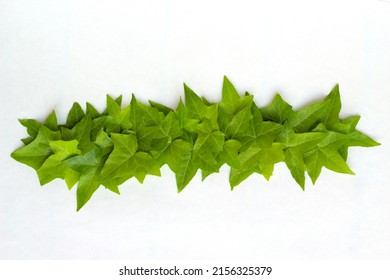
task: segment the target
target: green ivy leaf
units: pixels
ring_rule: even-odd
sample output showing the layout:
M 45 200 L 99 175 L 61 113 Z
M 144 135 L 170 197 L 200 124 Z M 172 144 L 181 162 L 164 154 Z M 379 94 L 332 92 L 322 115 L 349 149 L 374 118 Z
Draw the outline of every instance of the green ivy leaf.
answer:
M 279 94 L 277 94 L 274 98 L 271 104 L 261 109 L 261 112 L 264 118 L 268 120 L 274 121 L 280 123 L 284 123 L 292 114 L 293 113 L 292 106 L 285 102 Z
M 39 130 L 37 135 L 35 139 L 29 144 L 18 149 L 11 154 L 11 157 L 18 161 L 31 167 L 37 170 L 40 168 L 45 161 L 53 152 L 49 144 L 50 140 L 61 140 L 61 133 L 58 131 L 53 131 L 44 126 L 42 126 Z
M 67 128 L 71 128 L 74 126 L 84 118 L 85 114 L 79 103 L 75 102 L 69 112 L 68 115 L 66 122 L 66 126 Z
M 314 185 L 320 173 L 323 166 L 327 168 L 336 172 L 350 174 L 354 174 L 352 170 L 348 166 L 345 161 L 336 150 L 326 147 L 318 148 L 304 155 L 304 160 L 306 168 L 311 179 Z
M 291 173 L 291 174 L 295 180 L 300 186 L 304 191 L 305 187 L 305 172 L 306 168 L 305 165 L 301 151 L 295 147 L 291 147 L 285 150 L 285 162 Z
M 50 148 L 51 148 L 54 154 L 48 157 L 42 165 L 37 171 L 37 172 L 41 185 L 44 185 L 53 180 L 57 178 L 62 178 L 67 182 L 68 188 L 72 188 L 79 178 L 79 174 L 67 166 L 63 161 L 71 156 L 76 155 L 82 153 L 78 148 L 78 140 L 65 141 L 61 140 L 57 140 L 55 141 L 49 141 Z

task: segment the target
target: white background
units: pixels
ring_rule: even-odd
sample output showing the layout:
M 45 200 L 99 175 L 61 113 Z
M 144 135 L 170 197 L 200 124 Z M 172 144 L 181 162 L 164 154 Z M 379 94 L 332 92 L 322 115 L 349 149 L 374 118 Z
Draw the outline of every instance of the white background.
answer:
M 389 159 L 390 51 L 390 3 L 376 0 L 356 1 L 168 1 L 0 1 L 0 125 L 0 259 L 251 259 L 255 258 L 302 259 L 377 259 L 390 257 L 390 185 Z M 177 194 L 173 175 L 167 167 L 162 168 L 162 177 L 147 177 L 143 185 L 132 179 L 122 185 L 120 197 L 101 188 L 80 212 L 76 212 L 75 188 L 69 192 L 63 181 L 57 180 L 41 188 L 34 170 L 11 159 L 9 154 L 20 145 L 19 139 L 26 136 L 24 128 L 17 122 L 17 118 L 35 118 L 43 121 L 53 108 L 56 112 L 62 123 L 72 103 L 90 101 L 100 109 L 105 107 L 105 94 L 122 95 L 127 102 L 133 92 L 142 101 L 150 99 L 174 107 L 183 94 L 182 81 L 186 83 L 198 93 L 214 101 L 219 101 L 223 75 L 227 75 L 241 92 L 247 90 L 254 94 L 258 105 L 266 105 L 278 91 L 295 109 L 324 96 L 339 82 L 343 104 L 342 115 L 362 114 L 358 128 L 383 144 L 379 148 L 351 148 L 348 163 L 357 175 L 349 176 L 324 170 L 315 186 L 307 180 L 307 190 L 302 192 L 283 164 L 278 164 L 270 181 L 255 175 L 230 192 L 227 167 L 202 182 L 199 173 L 184 192 Z

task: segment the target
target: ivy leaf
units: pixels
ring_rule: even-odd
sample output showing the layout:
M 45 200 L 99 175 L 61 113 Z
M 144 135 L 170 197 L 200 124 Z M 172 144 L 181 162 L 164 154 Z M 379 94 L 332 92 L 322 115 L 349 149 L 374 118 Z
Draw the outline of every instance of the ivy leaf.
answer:
M 57 119 L 55 111 L 51 111 L 53 112 L 49 115 L 45 121 L 44 125 L 50 129 L 54 131 L 57 130 L 58 130 L 57 123 Z
M 220 167 L 225 163 L 226 163 L 231 167 L 235 168 L 239 168 L 240 164 L 238 154 L 239 156 L 239 149 L 240 149 L 242 145 L 239 141 L 232 139 L 224 142 L 222 151 L 216 155 L 215 159 L 216 163 L 213 162 L 213 158 L 211 158 L 211 162 L 208 170 L 202 169 L 202 181 L 210 175 L 219 172 Z
M 303 133 L 295 133 L 291 125 L 287 121 L 284 125 L 283 130 L 280 134 L 277 139 L 279 141 L 287 148 L 294 148 L 298 150 L 302 154 L 316 148 L 321 143 L 322 143 L 327 136 L 326 130 L 324 131 L 314 131 Z
M 291 173 L 291 174 L 295 180 L 300 186 L 304 191 L 305 187 L 305 172 L 306 168 L 305 165 L 301 151 L 295 147 L 291 147 L 285 150 L 285 162 Z
M 217 160 L 221 163 L 225 162 L 229 165 L 234 168 L 239 168 L 240 165 L 238 153 L 242 145 L 239 141 L 232 139 L 233 140 L 228 140 L 224 142 L 223 149 L 221 153 L 219 155 L 219 160 Z
M 176 115 L 181 129 L 186 131 L 189 132 L 195 132 L 197 126 L 199 122 L 199 120 L 197 119 L 192 119 L 188 117 L 188 112 L 187 108 L 182 101 L 182 99 L 180 99 L 178 106 L 175 113 Z
M 166 163 L 169 167 L 175 174 L 179 172 L 181 163 L 180 159 L 182 159 L 184 153 L 188 153 L 190 150 L 190 144 L 187 142 L 181 139 L 176 139 L 178 140 L 173 141 L 167 148 L 160 156 L 158 159 L 160 166 L 164 165 Z
M 271 147 L 265 148 L 262 149 L 261 155 L 261 159 L 259 163 L 260 170 L 264 177 L 265 177 L 268 181 L 273 173 L 274 167 L 276 163 L 283 161 L 285 157 L 283 151 L 283 145 L 280 143 L 273 143 Z
M 79 103 L 75 102 L 69 112 L 68 115 L 66 122 L 66 126 L 67 128 L 71 128 L 74 126 L 84 118 L 85 114 Z
M 94 167 L 94 168 L 87 169 L 80 177 L 77 190 L 77 211 L 78 211 L 89 201 L 92 196 L 100 186 L 100 183 L 98 179 L 99 177 L 99 171 L 100 171 L 98 167 Z
M 101 181 L 99 179 L 100 174 L 104 160 L 105 155 L 108 151 L 101 147 L 97 146 L 92 150 L 91 150 L 85 154 L 72 157 L 63 161 L 66 165 L 75 171 L 81 174 L 78 185 L 77 190 L 77 212 L 89 201 L 93 194 L 99 187 L 101 185 Z M 107 188 L 114 192 L 119 194 L 118 186 L 111 186 Z M 106 149 L 108 145 L 104 145 Z
M 244 137 L 241 141 L 243 144 L 241 151 L 245 151 L 249 147 L 253 145 L 260 147 L 270 147 L 275 139 L 279 135 L 282 130 L 283 126 L 277 123 L 269 121 L 262 121 L 254 126 L 253 131 L 249 134 Z
M 84 117 L 71 129 L 66 128 L 62 127 L 61 129 L 62 137 L 65 140 L 74 140 L 74 139 L 78 140 L 79 144 L 79 149 L 84 153 L 85 153 L 92 149 L 94 146 L 90 138 L 92 126 L 92 122 L 91 117 L 88 115 Z
M 130 129 L 132 126 L 132 124 L 130 120 L 130 105 L 125 107 L 122 111 L 121 107 L 119 102 L 119 105 L 111 96 L 107 95 L 107 116 L 105 120 L 104 125 L 106 128 L 107 133 L 118 133 L 122 130 Z
M 97 110 L 91 103 L 87 102 L 86 103 L 86 114 L 88 114 L 93 119 L 99 118 L 101 115 Z
M 179 169 L 177 173 L 176 174 L 176 180 L 178 192 L 180 192 L 185 188 L 195 175 L 197 173 L 198 167 L 194 164 L 193 159 L 191 147 L 189 147 L 188 150 L 185 150 L 182 155 L 178 160 L 179 160 Z
M 40 129 L 42 125 L 42 124 L 37 121 L 33 119 L 19 119 L 19 121 L 25 128 L 26 126 L 27 132 L 33 139 L 37 136 Z
M 127 165 L 130 158 L 136 153 L 138 146 L 137 142 L 137 138 L 133 135 L 112 134 L 111 138 L 114 145 L 114 149 L 105 163 L 100 178 L 102 181 L 109 180 L 118 176 L 117 171 L 122 165 Z
M 240 96 L 235 88 L 228 78 L 225 75 L 223 80 L 222 95 L 222 100 L 219 105 L 223 111 L 224 110 L 228 115 L 234 115 L 245 107 L 251 104 L 253 97 L 251 96 Z
M 292 113 L 290 118 L 292 126 L 299 132 L 304 132 L 312 128 L 322 121 L 327 127 L 331 128 L 339 123 L 339 114 L 341 107 L 340 95 L 339 91 L 339 87 L 337 84 L 323 101 L 315 103 L 295 112 Z
M 40 168 L 45 161 L 53 152 L 49 144 L 50 140 L 61 140 L 61 133 L 58 131 L 53 131 L 44 126 L 40 127 L 40 128 L 36 137 L 31 143 L 18 149 L 11 154 L 11 157 L 18 161 L 31 167 L 37 170 Z
M 299 132 L 303 133 L 308 131 L 320 122 L 320 116 L 328 106 L 328 104 L 330 100 L 322 101 L 308 106 L 298 111 L 296 111 L 292 114 L 290 119 L 291 123 L 296 131 Z
M 151 107 L 155 108 L 160 112 L 164 113 L 164 115 L 168 115 L 169 113 L 174 112 L 172 109 L 162 104 L 149 100 L 150 101 L 148 101 Z
M 306 168 L 311 179 L 314 185 L 320 173 L 323 166 L 327 168 L 336 172 L 350 174 L 355 174 L 348 166 L 345 161 L 336 150 L 326 147 L 318 148 L 304 155 L 304 160 Z
M 217 153 L 221 151 L 223 146 L 224 140 L 224 134 L 219 131 L 213 131 L 211 123 L 208 119 L 205 119 L 203 123 L 198 125 L 197 131 L 198 133 L 198 137 L 194 145 L 193 152 L 194 156 L 201 154 L 210 152 Z
M 106 161 L 101 173 L 100 180 L 107 186 L 111 186 L 113 181 L 118 185 L 130 178 L 134 176 L 142 183 L 146 175 L 149 174 L 160 176 L 159 166 L 158 165 L 149 154 L 142 152 L 136 152 L 138 146 L 136 137 L 131 134 L 127 135 L 117 134 L 112 134 L 111 137 L 114 145 L 114 149 Z
M 232 190 L 251 175 L 254 173 L 260 173 L 260 169 L 259 166 L 255 165 L 250 168 L 246 169 L 236 169 L 232 168 L 230 173 L 229 180 L 230 185 Z
M 90 135 L 90 139 L 91 141 L 95 141 L 96 137 L 98 134 L 103 128 L 106 123 L 107 116 L 99 116 L 101 117 L 94 118 L 92 121 L 92 123 Z
M 250 128 L 250 121 L 253 117 L 251 111 L 251 107 L 249 106 L 245 106 L 245 107 L 232 117 L 231 121 L 229 121 L 224 130 L 226 135 L 229 139 L 240 139 L 245 136 Z
M 207 109 L 207 107 L 199 96 L 191 89 L 185 84 L 184 83 L 185 102 L 186 108 L 187 106 L 188 114 L 189 118 L 194 119 L 202 120 Z
M 283 123 L 287 120 L 288 120 L 292 113 L 293 113 L 292 106 L 285 102 L 279 94 L 277 94 L 274 98 L 271 104 L 261 109 L 261 112 L 264 118 L 268 120 L 274 121 L 279 123 Z
M 75 155 L 79 154 L 82 152 L 77 148 L 78 144 L 77 140 L 66 141 L 60 140 L 54 141 L 49 141 L 50 148 L 51 148 L 54 154 L 48 157 L 43 164 L 37 171 L 37 172 L 41 185 L 44 185 L 53 180 L 57 178 L 65 179 L 68 185 L 68 188 L 71 188 L 77 182 L 79 175 L 78 173 L 68 167 L 63 161 L 69 157 Z
M 327 105 L 326 109 L 324 110 L 323 115 L 320 116 L 323 123 L 327 126 L 331 126 L 334 124 L 339 123 L 339 113 L 341 109 L 341 102 L 340 98 L 339 85 L 337 84 L 331 91 L 328 95 L 324 100 Z
M 274 168 L 274 164 L 284 160 L 283 145 L 280 143 L 273 143 L 270 147 L 266 147 L 252 146 L 245 151 L 239 154 L 240 168 L 232 168 L 231 179 L 231 185 L 232 189 L 239 183 L 250 175 L 254 172 L 262 174 L 268 181 L 272 173 Z M 248 173 L 248 170 L 251 170 L 251 173 Z

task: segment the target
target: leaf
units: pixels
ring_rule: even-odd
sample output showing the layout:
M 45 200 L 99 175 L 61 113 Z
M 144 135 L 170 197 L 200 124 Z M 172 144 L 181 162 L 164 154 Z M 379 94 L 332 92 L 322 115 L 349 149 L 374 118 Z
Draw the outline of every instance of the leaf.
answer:
M 285 150 L 285 162 L 291 173 L 291 174 L 295 180 L 300 186 L 303 191 L 305 188 L 305 169 L 306 171 L 305 165 L 302 154 L 297 148 L 293 147 L 292 147 Z
M 136 153 L 138 145 L 137 144 L 137 140 L 135 136 L 130 134 L 131 135 L 112 134 L 111 138 L 114 145 L 114 149 L 105 163 L 105 164 L 101 173 L 101 181 L 109 180 L 112 178 L 116 177 L 117 170 L 123 165 L 128 163 L 129 159 Z
M 224 77 L 222 91 L 222 101 L 221 101 L 219 106 L 229 115 L 234 115 L 252 102 L 253 98 L 252 96 L 240 96 L 237 91 L 233 85 L 225 75 Z
M 102 117 L 98 117 L 92 120 L 92 123 L 90 135 L 90 139 L 91 141 L 95 141 L 96 137 L 98 134 L 103 128 L 103 127 L 106 123 L 107 116 L 100 116 Z
M 249 147 L 252 145 L 255 145 L 259 147 L 270 147 L 275 139 L 279 135 L 282 130 L 282 125 L 273 122 L 267 121 L 263 121 L 259 123 L 254 127 L 254 131 L 250 134 L 245 136 L 242 140 L 243 145 L 241 150 L 244 151 Z
M 206 119 L 202 124 L 198 125 L 197 131 L 198 133 L 198 137 L 194 145 L 193 152 L 194 156 L 198 156 L 196 155 L 209 152 L 213 152 L 217 153 L 221 151 L 223 146 L 224 140 L 224 134 L 219 131 L 213 131 L 210 121 Z
M 142 123 L 142 110 L 139 103 L 138 102 L 133 93 L 132 98 L 130 104 L 130 113 L 129 115 L 130 121 L 132 124 L 132 128 L 137 135 L 139 128 L 141 128 L 143 124 Z
M 178 140 L 173 141 L 161 155 L 158 159 L 161 167 L 165 162 L 174 173 L 178 173 L 180 169 L 181 160 L 183 156 L 184 153 L 188 153 L 190 150 L 190 144 L 187 142 L 181 139 L 176 139 Z
M 172 109 L 162 104 L 149 100 L 150 101 L 148 101 L 151 107 L 155 108 L 160 112 L 164 113 L 164 115 L 168 115 L 169 113 L 174 112 Z
M 225 162 L 229 165 L 234 168 L 239 168 L 240 164 L 239 159 L 238 152 L 242 145 L 239 141 L 235 140 L 226 140 L 228 141 L 224 142 L 223 149 L 221 153 L 219 155 L 219 162 Z
M 42 165 L 37 171 L 37 172 L 41 185 L 47 184 L 49 182 L 57 178 L 65 179 L 68 183 L 68 187 L 72 187 L 76 183 L 79 176 L 77 172 L 73 172 L 63 161 L 72 155 L 76 155 L 82 152 L 77 148 L 78 144 L 77 140 L 66 141 L 60 140 L 55 141 L 49 141 L 50 148 L 51 148 L 54 154 L 48 157 Z
M 199 120 L 203 119 L 203 117 L 207 109 L 207 107 L 199 96 L 191 89 L 185 84 L 184 83 L 185 100 L 185 104 L 188 110 L 188 114 L 189 118 L 193 119 L 197 119 Z
M 281 142 L 286 148 L 294 148 L 302 154 L 307 152 L 313 149 L 317 148 L 320 143 L 323 143 L 327 136 L 327 131 L 315 131 L 303 133 L 295 133 L 291 125 L 287 122 L 286 122 L 281 133 L 278 137 L 277 140 Z
M 107 95 L 107 116 L 104 123 L 107 133 L 118 133 L 122 131 L 123 130 L 129 129 L 133 126 L 130 120 L 130 105 L 125 107 L 122 111 L 121 107 L 119 102 L 119 105 L 116 100 L 114 100 L 111 96 Z
M 58 130 L 57 123 L 57 119 L 55 111 L 52 111 L 52 112 L 45 121 L 44 125 L 48 128 L 54 131 L 57 130 Z
M 339 85 L 337 84 L 328 95 L 325 99 L 324 101 L 327 102 L 327 106 L 323 113 L 323 116 L 321 116 L 322 122 L 327 126 L 331 126 L 339 122 L 339 113 L 341 109 L 341 103 L 339 89 Z
M 290 119 L 292 125 L 297 132 L 302 132 L 300 133 L 306 132 L 312 128 L 316 125 L 321 121 L 320 115 L 324 112 L 327 107 L 330 100 L 322 101 L 308 106 L 300 110 L 293 112 Z
M 59 131 L 54 132 L 43 125 L 39 130 L 37 135 L 35 139 L 29 144 L 14 151 L 11 155 L 12 158 L 37 170 L 41 167 L 44 162 L 53 152 L 49 144 L 50 140 L 61 140 L 61 135 Z
M 80 178 L 77 189 L 77 211 L 79 211 L 90 199 L 96 190 L 99 188 L 100 184 L 98 180 L 99 174 L 99 170 L 96 166 L 95 168 L 91 168 L 81 175 Z
M 247 169 L 239 170 L 241 169 L 234 169 L 232 168 L 230 173 L 229 180 L 230 185 L 232 190 L 251 175 L 254 173 L 260 173 L 260 169 L 259 166 L 252 166 L 251 168 Z
M 327 168 L 336 172 L 350 174 L 354 175 L 353 171 L 349 168 L 344 159 L 339 155 L 337 151 L 331 148 L 324 147 L 322 148 L 318 148 L 313 151 L 309 153 L 304 155 L 304 161 L 309 175 L 314 185 L 320 173 L 323 166 Z
M 76 139 L 79 143 L 78 148 L 84 153 L 85 153 L 92 149 L 94 146 L 90 138 L 91 137 L 92 121 L 89 115 L 87 115 L 78 122 L 72 129 L 68 129 L 63 127 L 61 128 L 62 138 L 65 140 L 71 140 Z
M 308 130 L 322 121 L 327 127 L 331 128 L 338 125 L 340 123 L 339 118 L 339 114 L 341 107 L 340 95 L 339 91 L 339 87 L 340 86 L 336 85 L 329 94 L 324 100 L 313 104 L 302 109 L 292 113 L 290 118 L 292 126 L 299 132 L 303 132 Z
M 19 121 L 23 126 L 27 128 L 27 133 L 34 139 L 37 135 L 42 125 L 42 124 L 37 121 L 33 119 L 19 119 Z
M 85 114 L 79 103 L 75 102 L 69 112 L 66 122 L 66 126 L 67 128 L 71 128 L 74 126 L 84 118 Z
M 86 114 L 88 114 L 93 119 L 95 119 L 101 117 L 101 115 L 93 105 L 88 102 L 86 102 Z
M 231 176 L 234 176 L 231 180 L 235 184 L 231 185 L 232 188 L 243 179 L 255 172 L 262 174 L 268 181 L 272 173 L 274 168 L 274 164 L 284 160 L 283 145 L 280 143 L 273 143 L 271 147 L 264 147 L 252 146 L 245 151 L 239 154 L 240 168 L 232 168 Z M 251 173 L 246 172 L 251 169 Z M 234 177 L 237 177 L 241 179 L 235 179 Z
M 176 180 L 178 192 L 180 192 L 185 188 L 195 175 L 198 169 L 194 163 L 192 159 L 192 151 L 190 150 L 186 150 L 188 151 L 184 151 L 179 162 L 180 162 L 178 171 L 176 174 Z
M 243 137 L 247 134 L 250 127 L 250 121 L 253 117 L 251 112 L 251 108 L 250 106 L 246 106 L 236 114 L 232 117 L 231 121 L 228 121 L 228 123 L 225 129 L 225 133 L 229 139 L 239 139 Z
M 178 106 L 175 113 L 179 123 L 181 130 L 184 130 L 188 132 L 195 132 L 197 126 L 199 122 L 199 120 L 197 119 L 190 119 L 188 116 L 188 111 L 181 99 L 180 100 Z
M 274 164 L 275 164 L 284 160 L 283 145 L 280 143 L 273 143 L 271 147 L 265 148 L 262 149 L 261 158 L 259 164 L 260 170 L 264 177 L 265 177 L 268 181 L 273 173 L 274 168 Z
M 292 106 L 285 102 L 279 94 L 277 94 L 273 100 L 271 104 L 261 109 L 261 112 L 264 118 L 268 120 L 274 121 L 280 123 L 282 123 L 289 119 L 290 115 L 293 113 Z

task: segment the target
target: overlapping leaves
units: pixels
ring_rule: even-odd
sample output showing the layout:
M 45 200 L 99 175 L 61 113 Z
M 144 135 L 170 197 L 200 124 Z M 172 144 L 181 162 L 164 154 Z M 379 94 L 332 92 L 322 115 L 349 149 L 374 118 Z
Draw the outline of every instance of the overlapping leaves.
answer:
M 340 173 L 353 174 L 346 162 L 349 147 L 354 146 L 372 147 L 379 144 L 372 139 L 355 129 L 360 116 L 354 116 L 344 119 L 338 118 L 341 106 L 338 84 L 325 99 L 295 111 L 278 93 L 267 107 L 260 108 L 255 104 L 251 94 L 240 95 L 229 80 L 225 77 L 223 82 L 222 99 L 220 103 L 212 103 L 201 97 L 184 84 L 185 99 L 180 101 L 175 110 L 151 101 L 149 105 L 139 102 L 134 95 L 129 105 L 121 107 L 122 97 L 115 99 L 107 95 L 107 109 L 101 114 L 88 102 L 85 112 L 78 103 L 74 103 L 64 125 L 58 125 L 55 112 L 52 112 L 44 123 L 31 119 L 23 119 L 19 122 L 27 128 L 28 137 L 21 140 L 25 145 L 10 154 L 14 159 L 36 169 L 41 186 L 57 178 L 64 179 L 70 190 L 77 182 L 77 209 L 82 208 L 100 186 L 119 194 L 119 186 L 132 177 L 142 183 L 147 175 L 160 176 L 160 168 L 166 163 L 175 174 L 178 191 L 182 191 L 200 169 L 204 179 L 211 174 L 217 172 L 224 163 L 231 167 L 229 182 L 232 189 L 253 173 L 260 173 L 268 180 L 272 174 L 276 163 L 284 161 L 296 181 L 304 190 L 306 171 L 314 185 L 323 167 Z

